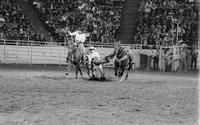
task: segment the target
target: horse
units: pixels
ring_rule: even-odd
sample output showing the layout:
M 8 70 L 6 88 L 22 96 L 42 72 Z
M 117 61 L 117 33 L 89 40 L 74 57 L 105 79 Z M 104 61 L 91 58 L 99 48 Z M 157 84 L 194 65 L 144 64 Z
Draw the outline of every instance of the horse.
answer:
M 123 80 L 128 78 L 128 73 L 131 69 L 132 66 L 128 52 L 123 47 L 119 46 L 118 49 L 116 46 L 114 50 L 114 51 L 116 58 L 114 62 L 115 76 L 120 78 L 120 81 L 124 81 Z M 127 70 L 125 77 L 123 79 L 123 75 L 125 70 Z
M 101 74 L 100 75 L 100 80 L 105 80 L 105 78 L 103 70 L 103 64 L 107 63 L 109 62 L 104 59 L 94 58 L 92 58 L 90 54 L 87 54 L 86 57 L 86 64 L 87 72 L 88 76 L 92 79 L 96 78 L 95 74 L 96 75 L 95 71 L 98 69 L 99 69 Z
M 84 54 L 83 52 L 77 45 L 71 44 L 71 46 L 69 48 L 68 55 L 66 59 L 66 60 L 70 61 L 74 66 L 75 64 L 75 70 L 76 80 L 78 77 L 78 71 L 79 71 L 82 78 L 83 78 L 83 75 L 81 70 L 80 65 L 84 60 L 83 58 Z

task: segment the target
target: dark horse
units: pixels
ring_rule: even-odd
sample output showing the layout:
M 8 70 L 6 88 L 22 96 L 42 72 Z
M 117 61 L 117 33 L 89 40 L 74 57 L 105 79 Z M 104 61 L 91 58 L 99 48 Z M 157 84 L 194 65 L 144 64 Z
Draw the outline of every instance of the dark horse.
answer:
M 126 80 L 128 77 L 128 73 L 131 69 L 132 64 L 131 63 L 130 58 L 128 52 L 124 49 L 126 48 L 124 48 L 120 46 L 121 47 L 115 48 L 114 52 L 116 57 L 116 60 L 114 62 L 115 72 L 115 76 L 119 77 L 120 79 L 121 77 L 120 81 L 121 81 L 125 80 L 123 78 L 124 71 L 127 70 L 125 77 Z
M 76 80 L 78 77 L 78 71 L 79 71 L 82 78 L 83 78 L 82 72 L 80 67 L 81 63 L 81 62 L 85 61 L 83 59 L 84 54 L 83 56 L 83 51 L 81 51 L 81 50 L 77 45 L 73 45 L 72 43 L 71 47 L 69 47 L 68 55 L 66 59 L 66 60 L 70 61 L 74 66 L 75 64 L 75 70 Z

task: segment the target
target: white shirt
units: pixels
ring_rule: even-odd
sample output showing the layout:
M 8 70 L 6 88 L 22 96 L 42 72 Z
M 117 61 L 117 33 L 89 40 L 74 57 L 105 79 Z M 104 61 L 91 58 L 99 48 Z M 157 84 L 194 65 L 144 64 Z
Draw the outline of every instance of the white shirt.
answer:
M 77 41 L 83 43 L 85 42 L 87 35 L 86 33 L 82 33 L 81 31 L 76 31 L 72 33 L 70 31 L 69 34 L 71 36 L 75 36 L 75 41 Z
M 96 51 L 93 51 L 91 55 L 92 58 L 100 58 L 100 54 Z
M 91 50 L 91 54 L 88 55 L 89 58 L 88 59 L 89 63 L 91 63 L 92 59 L 96 58 L 100 58 L 100 54 L 96 51 L 95 50 Z

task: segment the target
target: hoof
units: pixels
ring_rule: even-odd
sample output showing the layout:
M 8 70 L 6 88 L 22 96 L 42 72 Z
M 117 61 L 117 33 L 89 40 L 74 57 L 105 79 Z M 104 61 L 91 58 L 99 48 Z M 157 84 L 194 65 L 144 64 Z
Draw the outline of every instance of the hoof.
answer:
M 120 82 L 124 81 L 122 80 L 124 79 L 120 79 Z
M 95 75 L 92 75 L 92 78 L 95 78 Z
M 106 79 L 104 76 L 99 79 L 102 81 L 106 80 Z

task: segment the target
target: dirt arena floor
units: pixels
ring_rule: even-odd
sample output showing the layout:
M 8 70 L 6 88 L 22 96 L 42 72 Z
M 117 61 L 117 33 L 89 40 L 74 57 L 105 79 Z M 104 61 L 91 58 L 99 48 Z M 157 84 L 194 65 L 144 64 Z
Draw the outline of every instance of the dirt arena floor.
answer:
M 116 78 L 115 79 L 113 70 L 109 69 L 106 70 L 107 81 L 90 81 L 84 72 L 85 79 L 74 80 L 75 75 L 72 71 L 69 76 L 65 76 L 65 67 L 57 68 L 53 67 L 47 68 L 35 66 L 25 66 L 5 65 L 0 67 L 0 125 L 198 125 L 198 73 L 165 73 L 153 72 L 135 71 L 131 72 L 127 81 L 121 82 Z

